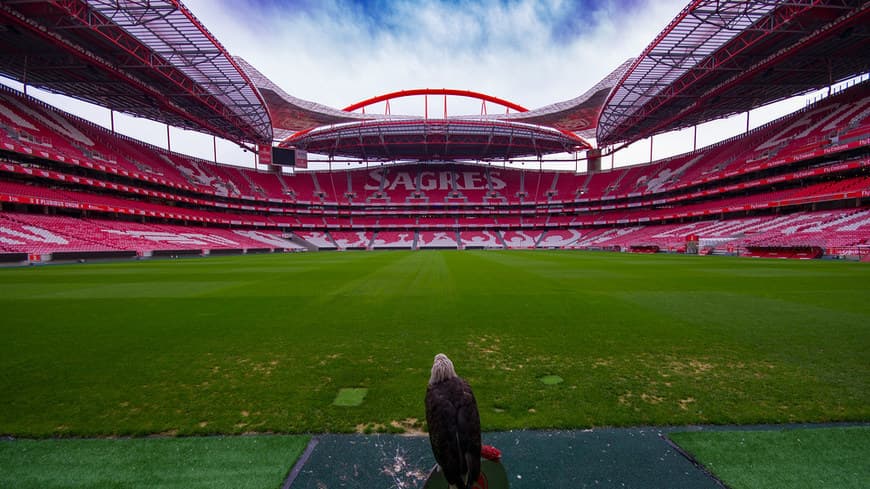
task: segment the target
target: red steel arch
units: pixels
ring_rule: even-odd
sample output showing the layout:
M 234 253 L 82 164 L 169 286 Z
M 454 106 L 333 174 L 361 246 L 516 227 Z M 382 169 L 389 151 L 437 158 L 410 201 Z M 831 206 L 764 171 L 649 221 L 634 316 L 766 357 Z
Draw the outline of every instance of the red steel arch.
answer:
M 370 98 L 351 105 L 343 109 L 345 112 L 351 112 L 377 103 L 405 97 L 427 95 L 458 96 L 477 99 L 486 102 L 490 102 L 518 112 L 527 112 L 528 109 L 512 102 L 482 93 L 467 90 L 447 89 L 430 89 L 417 89 L 403 90 L 389 93 Z

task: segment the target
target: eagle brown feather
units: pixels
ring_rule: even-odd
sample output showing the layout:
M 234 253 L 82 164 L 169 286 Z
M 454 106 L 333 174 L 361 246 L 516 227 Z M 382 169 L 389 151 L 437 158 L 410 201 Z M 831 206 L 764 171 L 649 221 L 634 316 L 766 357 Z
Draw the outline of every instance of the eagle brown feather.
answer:
M 479 414 L 475 397 L 469 384 L 457 375 L 451 361 L 446 355 L 438 354 L 434 360 L 425 400 L 427 422 L 431 447 L 436 460 L 451 487 L 471 489 L 477 480 L 480 472 L 481 439 Z

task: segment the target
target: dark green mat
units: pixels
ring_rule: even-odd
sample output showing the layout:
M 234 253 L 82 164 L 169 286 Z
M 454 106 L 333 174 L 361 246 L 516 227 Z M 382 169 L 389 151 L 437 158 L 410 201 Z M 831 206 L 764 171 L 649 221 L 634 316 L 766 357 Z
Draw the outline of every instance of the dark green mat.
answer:
M 664 487 L 671 489 L 721 489 L 716 482 L 673 449 L 661 436 L 663 432 L 656 429 L 609 429 L 589 431 L 519 431 L 484 434 L 484 443 L 493 445 L 502 451 L 502 462 L 506 468 L 512 489 L 582 488 L 586 487 L 609 488 L 641 488 Z M 309 459 L 302 461 L 297 476 L 289 487 L 293 489 L 352 488 L 420 488 L 434 463 L 427 438 L 389 435 L 325 435 L 319 437 Z

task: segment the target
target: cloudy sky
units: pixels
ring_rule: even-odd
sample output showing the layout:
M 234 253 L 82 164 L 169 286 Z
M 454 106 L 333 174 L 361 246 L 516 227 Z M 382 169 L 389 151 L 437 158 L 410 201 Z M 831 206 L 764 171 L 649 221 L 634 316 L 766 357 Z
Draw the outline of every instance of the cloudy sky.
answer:
M 185 4 L 233 55 L 240 55 L 293 96 L 339 108 L 373 96 L 397 90 L 415 88 L 452 88 L 479 91 L 533 108 L 579 96 L 625 60 L 638 55 L 663 27 L 684 7 L 686 0 L 423 0 L 185 0 Z M 166 127 L 116 116 L 116 129 L 161 146 L 166 146 Z M 212 159 L 211 138 L 172 129 L 172 149 Z M 746 123 L 744 118 L 699 130 L 699 142 L 706 144 L 739 133 Z M 685 133 L 655 139 L 655 158 L 691 149 L 691 135 Z M 51 102 L 108 126 L 109 113 L 49 96 Z M 218 161 L 249 164 L 253 157 L 227 143 L 219 144 Z M 648 161 L 649 144 L 641 142 L 634 149 L 617 154 L 616 165 Z M 391 102 L 392 113 L 423 113 L 422 99 Z M 480 102 L 450 99 L 450 114 L 480 112 Z M 765 121 L 755 117 L 752 126 Z
M 663 26 L 681 9 L 685 0 L 620 0 L 616 1 L 562 0 L 485 0 L 481 1 L 387 0 L 356 2 L 337 0 L 188 0 L 186 4 L 232 53 L 244 57 L 292 95 L 338 107 L 382 93 L 409 88 L 453 88 L 474 90 L 505 98 L 531 108 L 574 97 L 586 90 L 626 59 L 637 55 Z

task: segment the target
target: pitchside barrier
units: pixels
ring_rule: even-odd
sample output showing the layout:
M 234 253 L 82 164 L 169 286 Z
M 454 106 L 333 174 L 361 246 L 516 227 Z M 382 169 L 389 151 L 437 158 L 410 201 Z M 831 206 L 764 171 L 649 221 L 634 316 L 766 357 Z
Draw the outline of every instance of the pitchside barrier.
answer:
M 155 250 L 151 253 L 153 257 L 175 257 L 184 256 L 188 257 L 195 256 L 204 256 L 204 250 L 198 249 L 182 249 L 180 250 Z
M 631 245 L 629 250 L 633 253 L 645 253 L 652 254 L 660 252 L 660 247 L 656 245 Z
M 799 259 L 814 259 L 821 258 L 824 253 L 823 248 L 816 246 L 793 247 L 781 246 L 751 246 L 746 248 L 744 256 L 760 258 L 776 258 Z
M 245 253 L 245 250 L 240 248 L 218 248 L 214 249 L 208 250 L 208 254 L 213 256 L 228 255 L 241 255 Z
M 0 264 L 18 263 L 28 261 L 28 253 L 0 253 Z
M 51 258 L 51 261 L 69 261 L 111 259 L 129 259 L 137 257 L 137 251 L 98 251 L 80 252 L 54 252 L 50 254 Z

